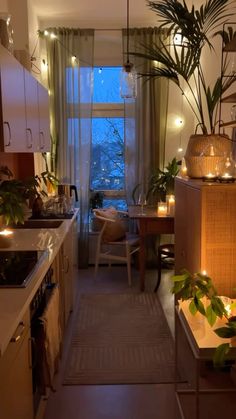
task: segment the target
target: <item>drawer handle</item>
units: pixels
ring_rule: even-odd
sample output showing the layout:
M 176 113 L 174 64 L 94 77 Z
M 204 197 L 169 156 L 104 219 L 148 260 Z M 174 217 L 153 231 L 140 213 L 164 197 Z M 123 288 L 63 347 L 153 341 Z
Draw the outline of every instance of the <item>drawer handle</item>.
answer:
M 16 331 L 16 335 L 11 338 L 10 342 L 14 342 L 14 343 L 19 341 L 23 335 L 25 328 L 25 326 L 23 322 L 20 322 Z
M 32 148 L 33 143 L 32 136 L 32 130 L 30 128 L 26 128 L 27 142 L 27 148 Z M 27 133 L 29 132 L 30 136 L 30 142 L 28 141 L 28 137 Z

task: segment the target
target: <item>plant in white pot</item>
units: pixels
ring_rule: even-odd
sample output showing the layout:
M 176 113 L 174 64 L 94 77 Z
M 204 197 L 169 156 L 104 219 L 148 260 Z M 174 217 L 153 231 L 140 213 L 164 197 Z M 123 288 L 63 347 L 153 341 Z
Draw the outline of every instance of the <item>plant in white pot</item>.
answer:
M 232 0 L 207 0 L 197 10 L 194 5 L 188 7 L 184 0 L 163 0 L 151 1 L 147 0 L 148 8 L 154 11 L 159 19 L 160 27 L 168 28 L 169 42 L 167 46 L 163 41 L 160 46 L 154 44 L 140 46 L 140 51 L 131 54 L 153 61 L 153 68 L 148 74 L 140 72 L 140 76 L 147 78 L 145 79 L 165 77 L 177 85 L 186 102 L 197 120 L 197 126 L 203 134 L 191 136 L 186 152 L 186 161 L 189 175 L 191 176 L 191 169 L 189 163 L 196 163 L 194 158 L 197 157 L 197 161 L 200 156 L 210 157 L 208 165 L 211 161 L 215 165 L 216 160 L 211 157 L 218 157 L 230 153 L 232 146 L 229 137 L 219 133 L 219 106 L 222 95 L 229 89 L 236 80 L 236 72 L 229 72 L 227 54 L 225 55 L 222 67 L 223 74 L 229 73 L 229 77 L 222 77 L 222 74 L 216 75 L 215 82 L 208 85 L 204 71 L 203 60 L 203 49 L 208 47 L 210 60 L 211 54 L 215 53 L 212 42 L 214 37 L 220 36 L 223 42 L 230 41 L 235 35 L 232 28 L 222 31 L 223 26 L 232 14 L 232 7 L 235 7 Z M 206 167 L 203 166 L 202 171 L 194 171 L 192 178 L 205 176 L 205 171 L 210 171 L 205 158 Z

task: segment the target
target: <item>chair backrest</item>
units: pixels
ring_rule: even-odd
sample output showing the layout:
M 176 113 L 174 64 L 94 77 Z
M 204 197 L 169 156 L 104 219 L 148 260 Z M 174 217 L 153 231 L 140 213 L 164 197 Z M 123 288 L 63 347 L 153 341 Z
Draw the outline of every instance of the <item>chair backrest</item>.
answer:
M 124 214 L 124 212 L 113 210 L 115 209 L 95 209 L 93 212 L 100 225 L 99 235 L 100 241 L 107 243 L 110 242 L 117 241 L 125 237 L 126 230 L 124 224 L 120 218 L 119 219 L 119 214 Z

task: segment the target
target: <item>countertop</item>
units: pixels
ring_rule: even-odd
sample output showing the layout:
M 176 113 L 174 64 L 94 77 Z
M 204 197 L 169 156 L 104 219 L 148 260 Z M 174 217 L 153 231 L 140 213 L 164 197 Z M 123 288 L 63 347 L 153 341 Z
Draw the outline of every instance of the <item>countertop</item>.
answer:
M 73 218 L 64 220 L 59 228 L 51 229 L 42 228 L 40 229 L 16 229 L 15 228 L 11 246 L 6 249 L 9 250 L 48 250 L 48 255 L 41 263 L 36 271 L 33 278 L 27 286 L 26 288 L 5 288 L 0 289 L 0 356 L 2 356 L 19 323 L 26 312 L 47 271 L 58 252 L 76 216 L 78 211 L 75 211 Z

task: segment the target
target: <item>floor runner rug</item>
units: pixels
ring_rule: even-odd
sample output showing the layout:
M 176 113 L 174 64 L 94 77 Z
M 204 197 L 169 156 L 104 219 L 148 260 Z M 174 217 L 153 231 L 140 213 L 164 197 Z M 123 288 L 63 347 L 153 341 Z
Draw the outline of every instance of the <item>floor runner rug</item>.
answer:
M 90 384 L 122 384 L 155 383 L 169 383 L 174 381 L 174 342 L 161 305 L 156 294 L 146 293 L 136 294 L 90 294 L 82 295 L 78 311 L 76 315 L 68 356 L 65 368 L 65 374 L 63 384 L 67 385 Z

